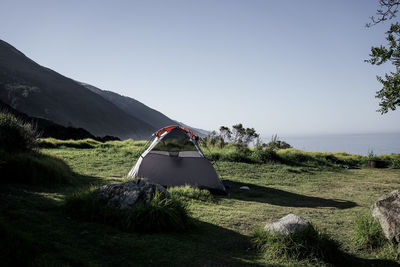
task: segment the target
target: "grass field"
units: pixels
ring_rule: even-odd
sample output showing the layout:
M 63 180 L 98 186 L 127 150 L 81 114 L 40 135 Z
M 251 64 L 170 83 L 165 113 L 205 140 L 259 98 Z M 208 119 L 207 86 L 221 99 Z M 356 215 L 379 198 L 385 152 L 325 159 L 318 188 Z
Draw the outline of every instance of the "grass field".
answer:
M 78 221 L 68 217 L 62 208 L 66 197 L 86 187 L 124 181 L 126 175 L 142 151 L 145 143 L 132 141 L 99 143 L 94 141 L 82 141 L 78 144 L 63 143 L 56 140 L 42 140 L 40 153 L 63 160 L 70 167 L 73 178 L 71 184 L 46 186 L 0 185 L 0 238 L 9 241 L 6 245 L 11 254 L 0 254 L 4 264 L 18 262 L 22 264 L 33 263 L 40 266 L 74 266 L 78 265 L 105 266 L 117 265 L 132 266 L 247 266 L 292 265 L 326 265 L 320 261 L 272 260 L 253 248 L 250 238 L 256 229 L 289 213 L 294 213 L 307 219 L 339 243 L 342 251 L 358 265 L 382 266 L 397 263 L 379 250 L 359 250 L 352 240 L 352 233 L 357 216 L 368 213 L 370 207 L 377 198 L 400 187 L 400 169 L 372 169 L 366 168 L 346 169 L 341 166 L 317 165 L 318 161 L 304 161 L 299 165 L 292 162 L 259 164 L 218 160 L 214 165 L 221 178 L 231 187 L 227 196 L 214 196 L 213 201 L 187 199 L 189 211 L 195 222 L 193 229 L 182 233 L 137 234 L 124 232 L 101 224 Z M 242 185 L 250 186 L 250 191 L 241 191 L 237 188 Z M 281 151 L 282 155 L 295 152 Z M 314 154 L 309 157 L 318 158 Z

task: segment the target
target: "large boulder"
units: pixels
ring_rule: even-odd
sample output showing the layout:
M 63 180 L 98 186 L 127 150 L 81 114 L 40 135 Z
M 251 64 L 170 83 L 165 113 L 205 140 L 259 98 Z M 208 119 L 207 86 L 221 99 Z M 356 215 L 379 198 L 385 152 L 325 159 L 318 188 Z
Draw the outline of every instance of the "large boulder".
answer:
M 287 235 L 303 230 L 309 226 L 310 226 L 310 223 L 305 219 L 298 216 L 294 214 L 288 214 L 280 219 L 271 223 L 266 224 L 264 230 L 277 235 Z
M 371 208 L 371 212 L 372 216 L 378 220 L 383 230 L 385 235 L 388 240 L 393 241 L 400 242 L 400 190 L 396 190 L 388 194 L 384 195 L 380 198 L 373 204 Z
M 169 192 L 162 186 L 158 184 L 151 182 L 146 179 L 136 179 L 128 182 L 116 184 L 104 185 L 97 189 L 100 198 L 106 202 L 110 206 L 121 209 L 127 209 L 133 207 L 134 205 L 148 203 L 154 196 L 157 190 L 161 195 L 161 196 L 166 198 L 170 198 Z

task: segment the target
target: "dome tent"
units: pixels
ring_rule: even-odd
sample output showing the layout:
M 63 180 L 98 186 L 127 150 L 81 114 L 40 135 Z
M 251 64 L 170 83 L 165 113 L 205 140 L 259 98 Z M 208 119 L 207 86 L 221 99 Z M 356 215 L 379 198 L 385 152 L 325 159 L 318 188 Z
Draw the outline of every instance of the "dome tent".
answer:
M 227 193 L 212 164 L 207 159 L 198 144 L 199 137 L 192 131 L 181 126 L 167 126 L 154 133 L 155 138 L 151 144 L 139 158 L 135 165 L 129 173 L 127 177 L 146 178 L 165 187 L 174 186 L 189 185 L 219 193 Z

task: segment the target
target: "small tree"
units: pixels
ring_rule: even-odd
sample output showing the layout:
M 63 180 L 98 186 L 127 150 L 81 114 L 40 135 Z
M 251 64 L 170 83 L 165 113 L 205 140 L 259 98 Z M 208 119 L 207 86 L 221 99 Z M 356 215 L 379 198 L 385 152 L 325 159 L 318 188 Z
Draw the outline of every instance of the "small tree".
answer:
M 389 109 L 394 111 L 400 104 L 400 33 L 400 23 L 396 23 L 391 25 L 390 29 L 387 33 L 386 39 L 389 45 L 386 47 L 381 45 L 380 47 L 372 47 L 371 50 L 370 59 L 365 61 L 373 65 L 380 65 L 386 62 L 391 62 L 395 66 L 396 70 L 395 72 L 386 73 L 385 77 L 377 76 L 377 80 L 384 86 L 376 93 L 376 98 L 380 99 L 379 105 L 381 114 L 387 113 Z
M 378 81 L 383 85 L 382 89 L 377 91 L 375 97 L 381 99 L 379 104 L 380 108 L 378 111 L 382 114 L 386 113 L 390 110 L 394 110 L 400 106 L 400 24 L 397 22 L 390 25 L 390 29 L 385 33 L 387 34 L 386 39 L 388 42 L 388 46 L 371 47 L 370 59 L 366 60 L 365 61 L 373 65 L 380 65 L 384 63 L 389 62 L 395 67 L 395 71 L 385 74 L 385 77 L 377 76 Z M 396 18 L 397 13 L 400 5 L 400 0 L 380 0 L 379 3 L 380 7 L 376 13 L 377 17 L 372 16 L 370 20 L 373 21 L 365 26 L 370 27 L 379 23 Z
M 259 137 L 259 134 L 257 134 L 254 128 L 244 128 L 242 124 L 240 122 L 239 124 L 233 125 L 232 128 L 232 137 L 231 141 L 236 144 L 242 144 L 246 146 L 250 143 L 256 138 Z
M 220 132 L 221 137 L 225 140 L 230 140 L 232 136 L 232 132 L 230 131 L 229 127 L 223 126 L 221 126 L 219 130 Z
M 221 148 L 225 146 L 225 142 L 223 137 L 220 135 L 218 135 L 216 131 L 212 131 L 208 136 L 202 139 L 202 144 L 206 146 L 210 143 L 210 145 L 214 146 L 218 144 Z
M 286 149 L 291 148 L 291 145 L 285 142 L 286 141 L 279 140 L 279 138 L 276 133 L 275 135 L 273 135 L 270 142 L 266 144 L 267 149 L 268 148 L 275 149 Z
M 259 137 L 259 135 L 254 128 L 244 128 L 240 122 L 239 124 L 233 125 L 231 130 L 228 126 L 221 126 L 219 130 L 219 135 L 216 131 L 212 131 L 205 139 L 204 142 L 208 142 L 212 145 L 220 144 L 221 148 L 225 145 L 228 140 L 236 146 L 247 147 L 250 143 L 254 141 L 254 139 Z

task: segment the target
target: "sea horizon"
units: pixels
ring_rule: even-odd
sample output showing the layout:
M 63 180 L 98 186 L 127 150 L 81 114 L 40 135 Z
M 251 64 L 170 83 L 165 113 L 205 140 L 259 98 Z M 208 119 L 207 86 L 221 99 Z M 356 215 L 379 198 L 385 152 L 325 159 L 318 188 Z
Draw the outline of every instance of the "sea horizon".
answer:
M 345 152 L 351 154 L 367 155 L 371 153 L 378 155 L 385 154 L 400 153 L 400 132 L 383 132 L 379 133 L 359 133 L 337 134 L 320 134 L 278 135 L 279 139 L 289 143 L 294 148 L 305 151 L 322 152 Z M 271 139 L 271 137 L 262 136 L 262 142 L 268 143 Z

